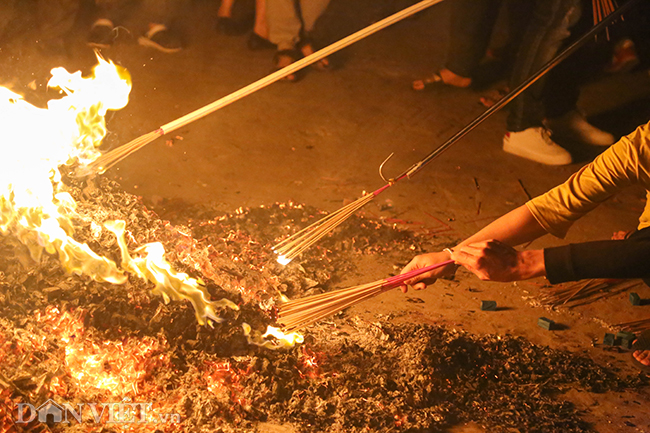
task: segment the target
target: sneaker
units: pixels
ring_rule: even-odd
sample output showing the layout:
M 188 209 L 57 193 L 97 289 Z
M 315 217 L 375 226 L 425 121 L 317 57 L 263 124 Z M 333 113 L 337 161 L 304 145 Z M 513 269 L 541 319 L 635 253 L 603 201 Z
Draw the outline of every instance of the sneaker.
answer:
M 584 115 L 580 112 L 576 110 L 572 110 L 563 116 L 558 118 L 551 119 L 547 119 L 546 126 L 556 135 L 577 140 L 583 143 L 595 146 L 609 146 L 615 142 L 615 137 L 611 134 L 600 129 L 588 123 Z
M 154 48 L 162 52 L 169 53 L 179 52 L 182 48 L 182 45 L 177 37 L 163 24 L 150 24 L 149 31 L 138 39 L 138 43 L 143 46 L 146 46 Z
M 92 26 L 88 37 L 87 44 L 88 45 L 95 48 L 109 48 L 113 43 L 116 36 L 114 26 L 111 20 L 107 19 L 98 19 Z
M 512 154 L 537 162 L 548 165 L 566 165 L 572 162 L 571 154 L 566 150 L 555 143 L 550 137 L 550 133 L 545 127 L 532 127 L 519 132 L 507 132 L 503 140 L 503 150 L 508 153 Z

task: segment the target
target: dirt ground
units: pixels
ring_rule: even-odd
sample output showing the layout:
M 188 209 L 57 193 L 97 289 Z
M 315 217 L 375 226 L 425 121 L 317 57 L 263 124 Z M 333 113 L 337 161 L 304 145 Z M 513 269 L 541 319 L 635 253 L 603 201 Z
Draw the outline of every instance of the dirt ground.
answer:
M 309 70 L 307 76 L 297 84 L 277 83 L 145 147 L 104 174 L 119 181 L 125 190 L 139 196 L 163 218 L 175 222 L 182 210 L 203 203 L 220 212 L 293 200 L 330 211 L 384 184 L 378 175 L 378 167 L 391 152 L 395 154 L 384 169 L 389 176 L 397 174 L 434 149 L 485 109 L 478 102 L 483 91 L 442 89 L 424 93 L 412 92 L 409 82 L 443 65 L 449 4 L 443 3 L 413 19 L 400 23 L 352 46 L 338 58 L 338 69 L 325 73 Z M 194 1 L 179 15 L 178 24 L 188 46 L 178 54 L 163 54 L 136 44 L 146 18 L 136 15 L 126 24 L 114 47 L 101 51 L 104 56 L 128 68 L 134 81 L 128 107 L 109 116 L 106 148 L 118 146 L 263 77 L 272 70 L 273 51 L 248 51 L 245 37 L 222 36 L 215 31 L 216 2 Z M 649 317 L 650 306 L 631 307 L 627 293 L 579 308 L 550 310 L 532 305 L 529 298 L 539 293 L 543 279 L 515 284 L 482 282 L 462 269 L 453 281 L 442 281 L 422 292 L 390 292 L 354 308 L 355 313 L 369 316 L 393 314 L 396 320 L 442 323 L 474 333 L 522 335 L 534 343 L 588 354 L 598 361 L 631 373 L 630 354 L 604 350 L 600 342 L 610 325 Z M 365 209 L 367 216 L 393 218 L 404 228 L 440 228 L 442 222 L 452 228 L 441 235 L 450 245 L 471 234 L 495 218 L 561 182 L 588 160 L 564 167 L 547 167 L 506 154 L 500 149 L 506 114 L 500 111 L 413 178 L 391 187 Z M 70 33 L 53 42 L 31 27 L 16 36 L 0 51 L 0 82 L 26 94 L 37 102 L 48 96 L 43 90 L 53 66 L 86 71 L 94 64 L 93 51 L 85 45 L 87 23 L 82 16 Z M 644 68 L 619 76 L 599 74 L 584 85 L 580 105 L 594 123 L 620 136 L 650 120 L 650 72 Z M 599 432 L 650 432 L 650 391 L 595 394 L 575 391 L 564 396 L 575 403 Z M 609 237 L 614 231 L 634 229 L 644 202 L 643 191 L 633 189 L 611 200 L 575 225 L 564 241 L 547 236 L 531 244 L 530 249 Z M 406 5 L 402 2 L 365 2 L 350 5 L 335 1 L 323 24 L 325 36 L 332 40 L 366 25 L 391 10 Z M 378 256 L 364 259 L 346 284 L 374 281 L 391 273 L 405 263 L 390 263 Z M 565 326 L 562 330 L 549 332 L 537 326 L 537 319 L 543 315 Z M 502 308 L 495 312 L 479 311 L 480 300 L 496 300 Z M 457 426 L 455 432 L 484 431 L 476 425 Z M 267 426 L 269 432 L 291 431 L 289 427 Z M 637 290 L 642 298 L 650 299 L 650 287 Z

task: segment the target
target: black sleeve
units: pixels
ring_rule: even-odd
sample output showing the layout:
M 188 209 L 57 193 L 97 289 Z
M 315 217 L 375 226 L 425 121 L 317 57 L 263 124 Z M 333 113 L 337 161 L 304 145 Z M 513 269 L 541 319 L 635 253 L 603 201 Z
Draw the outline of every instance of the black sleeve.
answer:
M 589 242 L 544 249 L 544 256 L 547 278 L 553 284 L 569 281 L 592 278 L 650 278 L 650 229 L 644 229 L 625 240 L 613 240 Z

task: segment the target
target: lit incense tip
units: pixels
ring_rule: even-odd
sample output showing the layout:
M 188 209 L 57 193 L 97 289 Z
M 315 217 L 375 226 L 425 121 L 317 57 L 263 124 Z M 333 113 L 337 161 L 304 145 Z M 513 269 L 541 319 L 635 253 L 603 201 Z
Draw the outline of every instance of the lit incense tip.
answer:
M 292 260 L 287 258 L 283 255 L 279 255 L 277 259 L 277 262 L 282 265 L 288 265 L 291 261 Z

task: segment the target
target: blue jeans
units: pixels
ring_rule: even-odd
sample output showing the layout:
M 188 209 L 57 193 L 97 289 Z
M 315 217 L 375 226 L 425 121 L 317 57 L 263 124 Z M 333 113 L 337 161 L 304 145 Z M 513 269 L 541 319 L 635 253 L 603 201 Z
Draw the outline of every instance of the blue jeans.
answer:
M 536 0 L 532 17 L 522 39 L 513 68 L 510 85 L 513 89 L 537 71 L 555 56 L 566 39 L 571 35 L 570 28 L 578 22 L 582 10 L 580 0 Z M 572 68 L 562 68 L 560 64 L 558 71 L 551 71 L 531 86 L 511 103 L 511 109 L 507 122 L 508 131 L 516 132 L 533 127 L 542 126 L 544 118 L 548 115 L 547 101 L 552 100 L 554 105 L 552 110 L 556 117 L 569 111 L 575 107 L 578 95 L 577 82 L 569 77 Z M 552 88 L 554 93 L 559 90 L 561 94 L 549 95 L 545 92 Z M 548 85 L 548 80 L 553 80 L 552 85 Z

